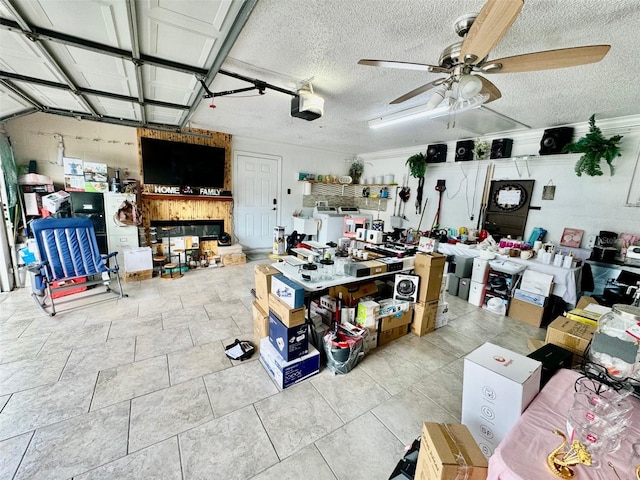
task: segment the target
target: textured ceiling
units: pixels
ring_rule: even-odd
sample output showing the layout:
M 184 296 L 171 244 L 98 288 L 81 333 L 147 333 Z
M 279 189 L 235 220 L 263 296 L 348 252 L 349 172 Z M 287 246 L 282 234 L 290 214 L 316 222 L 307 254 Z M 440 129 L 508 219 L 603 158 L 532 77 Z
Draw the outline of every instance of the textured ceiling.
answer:
M 426 102 L 427 93 L 401 105 L 388 105 L 395 98 L 429 81 L 439 78 L 439 74 L 368 67 L 356 64 L 361 57 L 436 64 L 443 48 L 459 40 L 452 27 L 454 20 L 467 13 L 478 12 L 484 4 L 483 0 L 444 1 L 440 0 L 260 0 L 222 67 L 266 79 L 283 87 L 295 88 L 297 83 L 313 77 L 314 91 L 325 98 L 325 115 L 312 122 L 287 117 L 289 97 L 271 92 L 261 98 L 241 99 L 222 98 L 216 100 L 217 109 L 200 108 L 192 119 L 195 125 L 228 130 L 232 133 L 353 153 L 374 151 L 472 137 L 477 135 L 461 128 L 447 129 L 446 122 L 420 120 L 374 130 L 369 129 L 366 122 L 381 115 Z M 601 62 L 590 65 L 530 73 L 503 74 L 487 76 L 502 91 L 502 97 L 487 107 L 534 129 L 586 121 L 593 112 L 599 119 L 640 114 L 640 63 L 628 60 L 638 46 L 637 26 L 640 22 L 640 9 L 637 0 L 528 0 L 510 30 L 488 57 L 497 58 L 544 50 L 596 44 L 611 44 L 611 50 Z M 223 89 L 231 85 L 228 78 L 217 77 L 212 84 Z
M 6 75 L 0 78 L 0 118 L 23 114 L 45 104 L 67 112 L 80 112 L 83 118 L 112 117 L 135 125 L 140 123 L 199 127 L 243 136 L 354 154 L 473 137 L 507 127 L 502 115 L 535 129 L 586 121 L 593 112 L 600 119 L 640 114 L 639 86 L 640 63 L 629 60 L 638 47 L 637 27 L 640 23 L 638 0 L 528 0 L 508 33 L 488 56 L 493 59 L 538 51 L 594 44 L 611 44 L 611 50 L 601 62 L 590 65 L 538 72 L 486 75 L 502 91 L 502 97 L 486 107 L 502 116 L 476 110 L 456 117 L 456 128 L 447 128 L 447 119 L 421 120 L 375 130 L 368 128 L 367 120 L 427 102 L 428 92 L 400 105 L 388 105 L 391 100 L 442 75 L 357 65 L 359 58 L 370 58 L 436 64 L 443 48 L 459 40 L 452 27 L 456 17 L 481 10 L 485 0 L 258 0 L 253 9 L 253 1 L 213 0 L 152 0 L 126 2 L 122 0 L 0 0 L 0 15 L 5 20 L 0 31 L 0 67 L 2 71 L 70 86 L 67 90 L 29 83 Z M 210 90 L 216 92 L 248 87 L 252 84 L 215 72 L 220 68 L 294 92 L 311 79 L 315 92 L 325 98 L 324 116 L 311 122 L 289 116 L 291 96 L 268 88 L 263 96 L 253 92 L 202 100 L 202 90 L 196 76 L 204 77 Z M 137 62 L 47 40 L 32 43 L 23 31 L 29 25 L 82 38 L 128 52 L 135 58 L 150 57 L 193 67 L 190 72 L 151 62 Z M 111 97 L 78 92 L 82 89 L 114 93 Z M 21 32 L 8 28 L 16 19 L 24 21 Z M 234 44 L 234 29 L 241 32 Z

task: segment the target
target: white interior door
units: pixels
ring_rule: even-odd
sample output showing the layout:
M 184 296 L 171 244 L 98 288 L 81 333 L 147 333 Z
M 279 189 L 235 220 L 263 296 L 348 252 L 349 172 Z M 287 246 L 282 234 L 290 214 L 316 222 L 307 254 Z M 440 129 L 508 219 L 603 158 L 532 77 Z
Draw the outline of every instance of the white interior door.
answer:
M 247 250 L 262 249 L 271 249 L 273 242 L 273 230 L 277 223 L 279 204 L 279 183 L 281 163 L 281 157 L 277 156 L 256 153 L 242 152 L 235 152 L 234 190 L 233 194 L 235 205 L 234 223 L 238 240 Z

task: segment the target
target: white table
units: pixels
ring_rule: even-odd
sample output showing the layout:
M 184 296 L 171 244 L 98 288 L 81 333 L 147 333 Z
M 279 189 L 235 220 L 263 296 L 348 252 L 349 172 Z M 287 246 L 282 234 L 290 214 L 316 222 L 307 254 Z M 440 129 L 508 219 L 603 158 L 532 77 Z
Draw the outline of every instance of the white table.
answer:
M 336 276 L 329 280 L 324 280 L 316 282 L 311 282 L 303 280 L 300 271 L 300 267 L 291 265 L 285 262 L 279 262 L 271 265 L 284 274 L 288 278 L 299 284 L 308 292 L 316 292 L 340 285 L 359 282 L 382 277 L 398 273 L 407 273 L 413 269 L 413 267 L 395 272 L 386 272 L 379 274 L 361 277 L 347 276 Z
M 561 298 L 568 304 L 575 306 L 577 302 L 580 282 L 582 277 L 582 267 L 566 268 L 544 264 L 541 260 L 535 259 L 524 260 L 518 257 L 510 257 L 502 255 L 497 255 L 496 259 L 503 259 L 524 266 L 533 271 L 549 274 L 554 276 L 554 283 L 553 294 Z M 476 257 L 480 256 L 480 250 L 465 245 L 451 244 L 440 244 L 438 248 L 438 252 L 446 255 L 456 255 Z

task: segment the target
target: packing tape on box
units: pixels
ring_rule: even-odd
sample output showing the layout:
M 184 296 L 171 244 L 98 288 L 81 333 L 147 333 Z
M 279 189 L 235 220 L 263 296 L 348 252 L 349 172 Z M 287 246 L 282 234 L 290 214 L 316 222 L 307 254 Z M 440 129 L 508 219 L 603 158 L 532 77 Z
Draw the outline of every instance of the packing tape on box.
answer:
M 446 440 L 449 445 L 451 451 L 455 453 L 456 462 L 458 463 L 457 473 L 454 480 L 468 480 L 470 471 L 469 465 L 470 459 L 466 458 L 455 436 L 451 431 L 446 423 L 443 425 L 448 437 Z

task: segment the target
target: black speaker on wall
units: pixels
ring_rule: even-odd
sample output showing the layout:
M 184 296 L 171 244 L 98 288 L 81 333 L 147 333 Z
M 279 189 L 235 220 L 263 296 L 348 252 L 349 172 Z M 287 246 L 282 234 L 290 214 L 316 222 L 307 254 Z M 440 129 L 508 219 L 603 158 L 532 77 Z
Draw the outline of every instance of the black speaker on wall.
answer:
M 545 130 L 541 140 L 539 154 L 542 155 L 549 155 L 562 153 L 563 148 L 572 141 L 574 131 L 574 127 L 559 127 Z
M 433 145 L 428 145 L 425 163 L 441 163 L 446 161 L 447 148 L 447 144 L 431 144 Z
M 469 161 L 473 160 L 473 156 L 474 140 L 464 140 L 456 142 L 455 162 L 462 161 Z
M 497 139 L 493 140 L 491 148 L 491 153 L 490 158 L 493 159 L 510 158 L 511 156 L 513 141 L 512 139 L 504 138 L 502 139 Z

